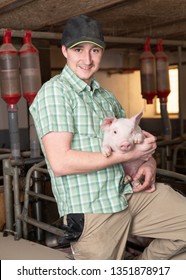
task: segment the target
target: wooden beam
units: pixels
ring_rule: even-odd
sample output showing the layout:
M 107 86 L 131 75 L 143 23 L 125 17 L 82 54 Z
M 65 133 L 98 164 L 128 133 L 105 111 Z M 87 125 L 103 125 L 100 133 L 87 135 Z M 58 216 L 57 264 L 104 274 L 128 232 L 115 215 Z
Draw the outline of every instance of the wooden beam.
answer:
M 61 1 L 57 0 L 47 0 L 29 1 L 26 6 L 26 0 L 22 1 L 15 1 L 11 3 L 13 4 L 24 3 L 24 5 L 20 5 L 18 8 L 10 10 L 7 15 L 7 13 L 1 14 L 0 21 L 0 26 L 2 27 L 14 29 L 20 29 L 20 25 L 22 29 L 41 30 L 42 28 L 58 24 L 60 25 L 66 21 L 69 17 L 81 14 L 88 14 L 95 11 L 115 5 L 123 3 L 129 0 L 93 0 L 95 1 L 80 0 L 82 1 L 76 0 Z
M 57 20 L 49 20 L 51 21 L 47 24 L 49 25 L 56 24 L 60 25 L 62 23 L 66 22 L 66 20 L 70 17 L 82 14 L 87 14 L 99 12 L 101 10 L 106 9 L 113 6 L 117 6 L 119 4 L 124 4 L 124 2 L 128 2 L 128 0 L 107 0 L 89 1 L 84 1 L 80 0 L 82 1 L 78 1 L 78 6 L 77 4 L 75 10 L 71 9 L 73 10 L 70 9 L 64 13 L 60 19 L 61 20 L 57 22 Z M 72 5 L 76 6 L 74 4 Z M 73 3 L 75 2 L 71 2 Z
M 20 0 L 22 1 L 16 0 L 3 0 L 1 1 L 0 2 L 0 14 L 2 14 L 8 12 L 17 8 L 24 5 L 29 3 L 33 1 L 34 0 Z

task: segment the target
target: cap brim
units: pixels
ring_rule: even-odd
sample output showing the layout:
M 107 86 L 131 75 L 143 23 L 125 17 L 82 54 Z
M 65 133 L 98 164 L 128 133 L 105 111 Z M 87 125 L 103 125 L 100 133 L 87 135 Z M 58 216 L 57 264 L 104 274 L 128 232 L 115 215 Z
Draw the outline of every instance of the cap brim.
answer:
M 72 48 L 80 44 L 86 43 L 90 43 L 95 45 L 101 48 L 105 48 L 105 44 L 103 43 L 104 42 L 100 43 L 94 41 L 88 40 L 81 40 L 83 41 L 79 41 L 69 46 L 68 48 Z

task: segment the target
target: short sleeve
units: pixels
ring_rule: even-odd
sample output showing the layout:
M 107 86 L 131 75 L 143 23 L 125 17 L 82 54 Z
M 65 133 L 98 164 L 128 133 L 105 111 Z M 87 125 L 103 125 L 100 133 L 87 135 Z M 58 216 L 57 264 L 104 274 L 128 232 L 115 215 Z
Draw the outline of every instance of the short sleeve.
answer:
M 30 111 L 33 117 L 38 134 L 41 139 L 45 134 L 53 131 L 55 132 L 59 132 L 63 131 L 68 132 L 74 132 L 73 117 L 72 110 L 73 110 L 71 101 L 68 96 L 64 94 L 64 89 L 58 85 L 48 83 L 43 86 L 36 97 L 33 104 L 30 108 Z

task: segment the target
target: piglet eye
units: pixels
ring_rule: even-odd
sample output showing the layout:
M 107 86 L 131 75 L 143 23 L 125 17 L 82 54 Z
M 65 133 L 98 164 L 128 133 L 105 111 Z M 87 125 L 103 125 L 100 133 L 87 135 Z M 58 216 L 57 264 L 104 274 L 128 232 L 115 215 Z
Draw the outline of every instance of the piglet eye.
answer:
M 115 129 L 114 134 L 117 134 L 117 131 Z

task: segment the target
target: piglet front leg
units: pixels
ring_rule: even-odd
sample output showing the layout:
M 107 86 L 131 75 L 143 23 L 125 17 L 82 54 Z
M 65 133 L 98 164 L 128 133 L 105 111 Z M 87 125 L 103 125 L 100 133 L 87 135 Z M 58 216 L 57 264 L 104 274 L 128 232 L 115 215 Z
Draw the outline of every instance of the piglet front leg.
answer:
M 133 134 L 133 140 L 134 144 L 139 144 L 143 143 L 144 139 L 144 137 L 142 133 L 141 134 L 141 130 L 140 132 Z
M 112 151 L 111 147 L 107 144 L 108 145 L 104 144 L 106 145 L 102 145 L 101 149 L 102 153 L 105 157 L 109 157 L 111 155 Z

